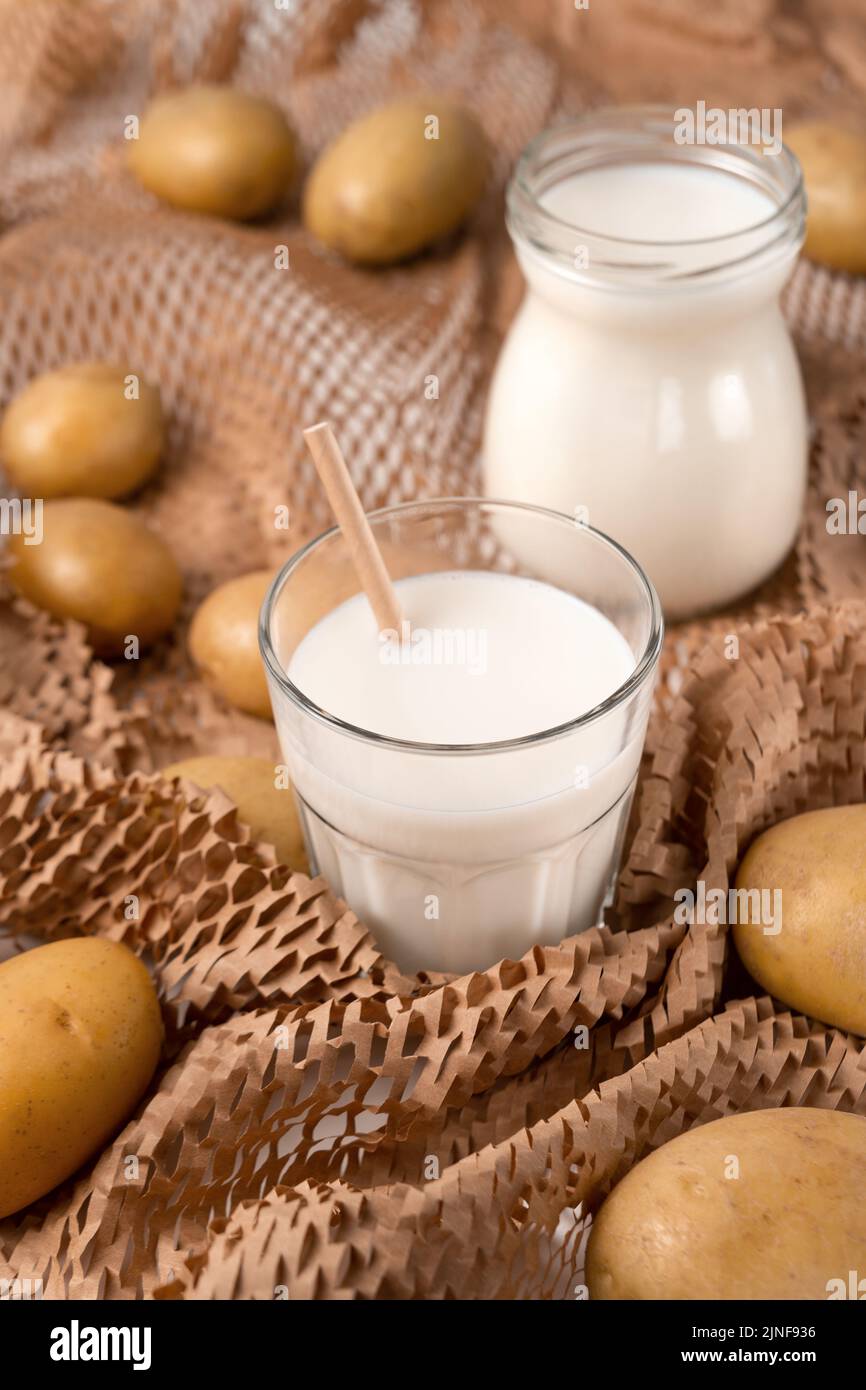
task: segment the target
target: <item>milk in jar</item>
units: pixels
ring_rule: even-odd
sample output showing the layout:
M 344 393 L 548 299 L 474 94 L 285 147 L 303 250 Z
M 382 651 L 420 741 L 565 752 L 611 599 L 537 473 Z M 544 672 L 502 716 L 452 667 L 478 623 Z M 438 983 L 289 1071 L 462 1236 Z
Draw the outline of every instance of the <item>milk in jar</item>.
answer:
M 488 399 L 482 459 L 485 494 L 534 502 L 582 517 L 623 544 L 648 572 L 671 619 L 708 611 L 742 596 L 780 565 L 797 534 L 806 481 L 807 424 L 800 370 L 778 301 L 803 238 L 804 201 L 798 165 L 786 149 L 775 156 L 743 146 L 676 146 L 669 114 L 639 108 L 596 114 L 546 132 L 525 153 L 509 191 L 508 224 L 528 289 L 501 351 Z

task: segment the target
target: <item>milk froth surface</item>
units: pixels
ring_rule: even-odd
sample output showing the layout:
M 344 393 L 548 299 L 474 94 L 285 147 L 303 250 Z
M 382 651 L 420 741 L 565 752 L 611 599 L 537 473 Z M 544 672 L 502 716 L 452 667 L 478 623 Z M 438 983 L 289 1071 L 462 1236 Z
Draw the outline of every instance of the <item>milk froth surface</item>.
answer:
M 599 610 L 562 590 L 531 578 L 480 571 L 450 571 L 400 579 L 395 586 L 411 634 L 380 634 L 364 595 L 354 596 L 327 615 L 301 641 L 289 663 L 288 674 L 295 687 L 327 713 L 366 731 L 409 741 L 456 744 L 492 742 L 536 734 L 577 718 L 613 695 L 635 668 L 635 659 L 624 637 Z
M 553 185 L 542 197 L 544 208 L 558 218 L 594 234 L 635 240 L 675 242 L 707 239 L 744 232 L 773 215 L 777 206 L 766 192 L 746 179 L 716 168 L 669 162 L 617 163 L 584 170 Z

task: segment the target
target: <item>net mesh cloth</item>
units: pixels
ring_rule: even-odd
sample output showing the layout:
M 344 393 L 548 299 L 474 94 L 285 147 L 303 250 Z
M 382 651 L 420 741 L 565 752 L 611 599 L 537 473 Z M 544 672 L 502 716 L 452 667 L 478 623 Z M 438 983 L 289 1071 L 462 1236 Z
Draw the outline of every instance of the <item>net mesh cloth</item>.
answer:
M 565 1298 L 579 1286 L 587 1216 L 635 1160 L 691 1125 L 743 1109 L 798 1103 L 866 1111 L 864 1044 L 756 996 L 719 927 L 675 923 L 673 892 L 699 879 L 724 890 L 748 841 L 776 820 L 808 809 L 864 799 L 866 557 L 862 538 L 827 535 L 826 500 L 866 486 L 863 354 L 866 349 L 866 284 L 801 263 L 785 299 L 806 369 L 814 426 L 809 496 L 799 539 L 783 570 L 734 611 L 670 631 L 617 900 L 606 926 L 467 978 L 404 977 L 322 881 L 291 874 L 242 827 L 221 791 L 196 795 L 154 775 L 170 760 L 199 753 L 279 755 L 272 726 L 228 710 L 197 681 L 184 653 L 188 616 L 215 582 L 286 558 L 274 508 L 289 504 L 294 546 L 328 521 L 300 440 L 300 427 L 325 414 L 334 422 L 366 506 L 477 489 L 477 454 L 486 381 L 520 284 L 502 227 L 502 188 L 519 149 L 552 118 L 619 90 L 579 48 L 561 65 L 561 43 L 502 25 L 502 8 L 400 0 L 310 0 L 281 9 L 269 2 L 0 0 L 0 395 L 4 404 L 31 376 L 75 358 L 124 359 L 160 385 L 171 424 L 165 467 L 133 505 L 167 538 L 185 574 L 185 607 L 175 635 L 142 661 L 110 668 L 96 659 L 76 624 L 58 624 L 5 593 L 0 608 L 0 895 L 8 946 L 86 931 L 124 941 L 154 965 L 166 1024 L 165 1058 L 149 1093 L 117 1138 L 73 1180 L 0 1227 L 0 1277 L 39 1278 L 51 1297 L 222 1297 Z M 415 264 L 371 275 L 342 265 L 299 230 L 296 205 L 257 227 L 238 227 L 163 209 L 124 172 L 122 125 L 158 89 L 195 80 L 226 80 L 274 97 L 290 115 L 306 162 L 351 119 L 400 89 L 446 87 L 478 111 L 496 155 L 490 191 L 466 234 Z M 786 5 L 741 6 L 730 43 L 797 48 Z M 863 76 L 839 27 L 857 25 L 843 4 L 824 36 L 844 50 L 840 104 Z M 679 0 L 622 5 L 629 24 L 681 23 Z M 705 54 L 719 36 L 686 28 L 681 39 Z M 130 893 L 142 904 L 137 923 L 123 916 Z M 438 400 L 424 398 L 428 375 L 439 378 Z M 724 655 L 729 635 L 739 638 L 739 659 Z M 276 268 L 277 247 L 288 247 L 289 270 Z

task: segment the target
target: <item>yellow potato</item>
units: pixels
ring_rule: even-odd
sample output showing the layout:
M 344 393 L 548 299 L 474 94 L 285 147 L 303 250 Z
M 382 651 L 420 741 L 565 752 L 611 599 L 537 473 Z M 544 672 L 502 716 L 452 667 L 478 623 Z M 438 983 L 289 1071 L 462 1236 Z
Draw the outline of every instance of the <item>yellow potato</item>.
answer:
M 30 546 L 22 534 L 10 536 L 8 550 L 11 562 L 9 576 L 14 586 L 25 598 L 59 618 L 74 619 L 86 624 L 95 650 L 113 655 L 123 650 L 127 637 L 135 636 L 144 648 L 170 629 L 179 607 L 183 583 L 172 554 L 164 542 L 133 513 L 106 501 L 78 498 L 48 500 L 43 507 L 43 540 Z
M 866 273 L 866 136 L 830 123 L 815 122 L 801 125 L 786 133 L 786 142 L 797 156 L 803 169 L 808 205 L 805 251 L 808 256 L 833 268 L 859 274 Z
M 0 965 L 0 1217 L 14 1213 L 54 1188 L 102 1148 L 134 1108 L 152 1078 L 161 1050 L 162 1026 L 158 999 L 146 967 L 125 946 L 97 937 L 59 941 L 27 951 Z
M 747 970 L 765 990 L 789 1006 L 822 1021 L 866 1037 L 866 804 L 818 810 L 785 820 L 758 837 L 745 855 L 736 879 L 737 890 L 781 890 L 781 930 L 768 935 L 761 926 L 738 922 L 733 928 L 734 942 Z
M 266 758 L 202 756 L 175 763 L 163 769 L 161 775 L 167 779 L 182 777 L 202 788 L 220 787 L 237 806 L 239 820 L 250 828 L 255 838 L 272 845 L 276 850 L 279 862 L 308 874 L 309 868 L 293 793 L 290 787 L 278 789 L 275 784 L 275 765 Z
M 827 1299 L 834 1279 L 847 1281 L 850 1269 L 864 1271 L 866 1207 L 861 1197 L 866 1176 L 866 1117 L 805 1107 L 737 1114 L 694 1129 L 670 1141 L 638 1163 L 608 1196 L 595 1219 L 588 1244 L 586 1274 L 590 1298 L 613 1300 Z
M 320 157 L 308 178 L 303 199 L 304 225 L 318 239 L 351 260 L 363 264 L 385 264 L 411 255 L 451 232 L 463 222 L 481 194 L 486 179 L 487 155 L 484 134 L 469 111 L 442 97 L 431 96 L 400 101 L 382 108 L 351 125 Z M 438 119 L 438 138 L 427 138 L 436 130 L 432 118 Z
M 140 487 L 155 471 L 163 446 L 163 421 L 158 390 L 138 377 L 138 397 L 127 398 L 127 379 L 136 374 L 129 368 L 100 363 L 76 363 L 33 379 L 11 403 L 0 426 L 0 454 L 11 481 L 26 496 L 45 499 L 63 496 L 83 496 L 109 499 L 123 496 Z
M 294 176 L 296 161 L 294 134 L 280 108 L 272 102 L 229 87 L 208 85 L 170 92 L 154 99 L 141 120 L 139 138 L 129 142 L 128 158 L 131 169 L 143 186 L 174 207 L 220 217 L 244 220 L 268 211 L 284 198 Z
M 236 708 L 262 718 L 271 719 L 271 708 L 264 668 L 258 644 L 258 619 L 263 600 L 273 576 L 269 571 L 255 571 L 225 583 L 212 591 L 196 611 L 190 628 L 188 645 L 191 656 L 205 680 Z

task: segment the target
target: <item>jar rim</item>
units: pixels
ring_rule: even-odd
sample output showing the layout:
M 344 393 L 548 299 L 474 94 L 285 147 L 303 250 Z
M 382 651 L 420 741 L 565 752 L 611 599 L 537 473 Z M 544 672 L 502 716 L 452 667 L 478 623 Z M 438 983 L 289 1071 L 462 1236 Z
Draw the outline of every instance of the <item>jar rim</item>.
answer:
M 507 190 L 507 225 L 513 240 L 543 256 L 550 257 L 575 278 L 592 281 L 624 275 L 672 281 L 734 269 L 758 258 L 797 252 L 804 238 L 806 204 L 802 171 L 794 153 L 782 142 L 778 153 L 766 154 L 758 146 L 737 141 L 678 144 L 674 138 L 675 117 L 687 109 L 655 104 L 599 108 L 545 129 L 528 144 L 519 158 Z M 570 174 L 611 165 L 661 162 L 712 168 L 745 179 L 766 194 L 775 204 L 769 213 L 746 227 L 705 237 L 666 239 L 627 237 L 586 228 L 561 217 L 544 205 L 541 195 Z M 575 236 L 586 250 L 589 274 L 581 276 L 575 262 Z

